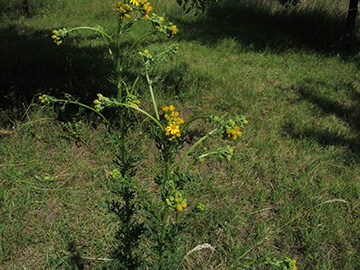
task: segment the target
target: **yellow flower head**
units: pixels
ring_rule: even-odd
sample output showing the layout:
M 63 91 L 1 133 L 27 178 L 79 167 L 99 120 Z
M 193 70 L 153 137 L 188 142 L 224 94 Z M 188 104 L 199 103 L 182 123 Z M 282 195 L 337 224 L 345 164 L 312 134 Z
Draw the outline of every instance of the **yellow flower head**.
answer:
M 172 135 L 174 135 L 180 132 L 179 127 L 180 126 L 178 126 L 174 123 L 171 124 L 165 128 L 165 131 L 169 132 Z
M 176 207 L 177 213 L 184 211 L 183 210 L 183 208 L 179 203 Z
M 173 35 L 177 34 L 178 30 L 177 31 L 176 25 L 174 25 L 170 27 L 170 29 Z
M 171 105 L 167 108 L 169 108 L 169 112 L 170 110 L 171 112 L 175 110 L 175 107 L 172 105 Z
M 170 115 L 170 116 L 176 118 L 174 117 L 178 117 L 179 113 L 179 112 L 172 111 Z
M 179 117 L 175 117 L 174 120 L 174 122 L 178 125 L 184 124 L 184 120 Z
M 162 109 L 165 113 L 166 112 L 169 110 L 169 107 L 167 106 L 163 106 Z
M 130 4 L 137 5 L 135 6 L 140 6 L 140 5 L 139 1 L 135 0 L 130 0 Z

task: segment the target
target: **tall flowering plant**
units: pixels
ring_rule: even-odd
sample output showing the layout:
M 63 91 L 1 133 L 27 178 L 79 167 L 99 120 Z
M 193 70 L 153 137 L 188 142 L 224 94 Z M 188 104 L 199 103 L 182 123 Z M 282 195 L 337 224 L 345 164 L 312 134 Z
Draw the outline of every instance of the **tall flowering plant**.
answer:
M 107 202 L 107 208 L 119 218 L 119 224 L 116 235 L 117 247 L 114 252 L 114 262 L 116 269 L 143 269 L 147 267 L 154 269 L 175 269 L 179 267 L 179 261 L 183 258 L 177 252 L 177 241 L 183 227 L 186 222 L 184 213 L 190 204 L 186 196 L 186 185 L 192 177 L 188 173 L 195 161 L 203 160 L 207 157 L 216 157 L 230 161 L 234 151 L 230 146 L 220 147 L 213 150 L 192 155 L 192 160 L 185 167 L 184 162 L 195 149 L 209 137 L 218 135 L 223 138 L 235 141 L 241 136 L 241 132 L 247 122 L 244 116 L 238 116 L 234 119 L 209 115 L 195 117 L 187 120 L 183 119 L 180 111 L 170 104 L 158 108 L 153 88 L 153 82 L 150 78 L 152 67 L 162 56 L 176 53 L 179 47 L 175 44 L 171 44 L 168 48 L 156 55 L 152 54 L 148 49 L 142 50 L 137 49 L 141 40 L 152 34 L 163 34 L 171 38 L 179 32 L 175 25 L 154 13 L 151 4 L 146 0 L 125 0 L 115 4 L 115 11 L 118 16 L 118 23 L 117 32 L 108 35 L 101 27 L 88 27 L 64 28 L 52 31 L 52 38 L 57 45 L 61 45 L 67 36 L 72 32 L 82 30 L 91 30 L 100 35 L 108 46 L 108 50 L 114 65 L 114 75 L 113 79 L 116 90 L 113 97 L 106 97 L 99 92 L 92 106 L 81 103 L 70 95 L 63 99 L 56 98 L 49 95 L 40 95 L 39 100 L 46 105 L 51 103 L 74 104 L 84 107 L 99 115 L 109 127 L 109 131 L 115 141 L 118 151 L 115 162 L 115 168 L 108 174 L 112 181 L 111 189 L 117 199 Z M 129 128 L 135 120 L 135 113 L 140 113 L 151 121 L 150 127 L 144 130 L 153 138 L 160 155 L 158 159 L 161 169 L 153 178 L 158 190 L 154 195 L 140 182 L 136 180 L 137 165 L 144 155 L 132 151 L 129 136 Z M 184 145 L 184 140 L 192 123 L 201 118 L 208 119 L 213 128 L 189 148 L 181 158 L 176 159 Z M 126 32 L 137 22 L 143 20 L 148 21 L 152 26 L 152 30 L 141 37 L 124 50 L 123 45 Z M 147 111 L 142 108 L 136 88 L 136 84 L 140 77 L 144 78 L 148 84 L 151 100 L 153 106 L 152 111 Z M 142 64 L 142 71 L 134 82 L 129 82 L 124 75 L 130 57 L 139 57 Z M 113 108 L 118 112 L 120 125 L 119 131 L 115 130 L 102 112 L 106 108 Z M 202 204 L 193 209 L 205 209 Z

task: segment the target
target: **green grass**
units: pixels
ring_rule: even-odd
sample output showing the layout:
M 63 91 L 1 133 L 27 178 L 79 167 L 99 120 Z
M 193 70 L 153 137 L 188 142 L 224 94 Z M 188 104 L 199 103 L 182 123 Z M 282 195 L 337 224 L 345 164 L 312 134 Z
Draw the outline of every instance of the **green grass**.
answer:
M 355 269 L 359 266 L 360 186 L 359 100 L 360 94 L 359 55 L 356 51 L 346 55 L 337 52 L 347 10 L 323 0 L 325 6 L 313 6 L 307 1 L 297 10 L 286 10 L 275 3 L 260 5 L 244 1 L 236 4 L 232 1 L 210 7 L 208 13 L 195 17 L 180 11 L 173 2 L 157 0 L 153 8 L 160 14 L 165 13 L 178 25 L 180 50 L 174 60 L 156 69 L 165 79 L 154 86 L 161 104 L 173 103 L 187 118 L 198 112 L 244 114 L 249 122 L 229 164 L 212 161 L 197 166 L 192 172 L 197 179 L 189 188 L 189 208 L 202 201 L 207 207 L 203 214 L 189 220 L 192 230 L 183 237 L 179 250 L 186 253 L 198 245 L 210 243 L 216 250 L 202 249 L 187 256 L 182 263 L 185 269 L 247 269 L 270 269 L 262 264 L 266 258 L 281 260 L 285 257 L 296 259 L 299 269 Z M 17 15 L 2 15 L 0 29 L 1 47 L 0 88 L 4 91 L 0 98 L 0 264 L 6 269 L 87 269 L 107 268 L 112 263 L 97 258 L 110 258 L 116 226 L 115 219 L 101 206 L 105 198 L 110 198 L 108 172 L 113 169 L 113 149 L 108 145 L 104 125 L 95 117 L 72 107 L 65 113 L 40 106 L 34 99 L 37 94 L 46 93 L 60 97 L 69 92 L 90 104 L 98 92 L 110 94 L 113 88 L 108 80 L 110 68 L 104 47 L 87 33 L 73 36 L 61 46 L 54 46 L 49 34 L 53 28 L 86 24 L 102 25 L 111 30 L 113 20 L 110 15 L 114 2 L 110 1 L 92 2 L 88 7 L 81 1 L 59 7 L 54 4 L 46 14 L 40 12 L 27 19 Z M 153 147 L 147 147 L 149 142 L 145 137 L 139 147 L 150 156 L 140 167 L 139 181 L 151 181 L 155 172 Z M 63 128 L 60 122 L 81 123 L 79 129 Z M 162 46 L 165 41 L 154 38 L 146 46 Z M 149 106 L 147 94 L 143 92 L 142 105 Z M 198 130 L 208 127 L 201 121 Z M 218 142 L 208 141 L 215 146 Z

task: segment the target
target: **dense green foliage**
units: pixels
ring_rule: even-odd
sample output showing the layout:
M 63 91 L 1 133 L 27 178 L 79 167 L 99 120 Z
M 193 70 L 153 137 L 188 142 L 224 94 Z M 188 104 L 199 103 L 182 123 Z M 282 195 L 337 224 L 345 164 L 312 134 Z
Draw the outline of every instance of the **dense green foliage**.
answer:
M 199 112 L 245 114 L 249 123 L 230 163 L 211 162 L 191 171 L 194 178 L 188 194 L 189 208 L 201 203 L 206 206 L 200 221 L 188 215 L 190 226 L 183 236 L 174 256 L 183 256 L 181 268 L 186 269 L 277 269 L 281 266 L 291 267 L 287 258 L 295 259 L 299 269 L 356 269 L 360 264 L 360 197 L 360 150 L 359 138 L 360 56 L 357 50 L 346 56 L 338 53 L 347 3 L 322 0 L 322 6 L 304 0 L 297 10 L 286 9 L 274 1 L 266 5 L 261 1 L 229 1 L 216 5 L 197 17 L 182 12 L 175 1 L 156 0 L 153 5 L 174 21 L 179 29 L 180 52 L 173 59 L 175 64 L 166 63 L 153 69 L 163 77 L 155 84 L 160 103 L 181 106 L 185 119 Z M 30 6 L 31 18 L 24 18 L 11 7 L 1 15 L 0 36 L 1 40 L 0 69 L 0 107 L 0 265 L 6 269 L 33 269 L 110 268 L 112 252 L 116 246 L 116 219 L 106 211 L 105 201 L 111 202 L 114 196 L 109 190 L 111 180 L 108 175 L 113 168 L 113 150 L 109 145 L 105 127 L 98 118 L 70 105 L 65 113 L 57 107 L 44 107 L 34 100 L 41 93 L 61 97 L 67 92 L 90 104 L 97 92 L 109 93 L 113 90 L 108 75 L 111 65 L 106 55 L 106 47 L 90 34 L 84 33 L 72 37 L 59 48 L 51 39 L 51 29 L 86 24 L 111 28 L 112 1 L 54 1 L 46 8 Z M 134 126 L 131 135 L 139 150 L 147 154 L 147 159 L 140 164 L 136 181 L 145 184 L 152 180 L 157 169 L 154 154 L 155 145 Z M 195 140 L 202 135 L 199 131 L 207 128 L 207 123 L 201 123 L 190 131 Z M 166 47 L 166 40 L 154 38 L 145 45 Z M 188 140 L 184 147 L 190 147 L 194 141 Z M 147 85 L 142 81 L 138 81 L 139 87 Z M 140 93 L 146 101 L 146 91 Z M 112 112 L 104 112 L 113 119 Z M 138 27 L 139 36 L 144 31 Z M 218 142 L 210 141 L 216 148 Z

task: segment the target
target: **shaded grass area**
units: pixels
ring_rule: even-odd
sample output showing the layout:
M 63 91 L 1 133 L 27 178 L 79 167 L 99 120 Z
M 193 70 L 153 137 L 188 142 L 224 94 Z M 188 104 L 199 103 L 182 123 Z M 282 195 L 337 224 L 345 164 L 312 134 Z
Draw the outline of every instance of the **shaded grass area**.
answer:
M 23 103 L 28 105 L 36 95 L 43 93 L 51 94 L 57 96 L 62 96 L 66 93 L 78 96 L 84 102 L 89 103 L 96 94 L 97 89 L 101 89 L 108 93 L 111 86 L 109 80 L 111 72 L 111 66 L 109 62 L 104 59 L 104 47 L 80 48 L 67 45 L 60 47 L 56 47 L 49 37 L 51 29 L 36 30 L 36 29 L 12 25 L 0 29 L 0 35 L 3 41 L 1 45 L 1 51 L 8 52 L 1 55 L 1 62 L 4 63 L 1 67 L 1 103 L 3 109 L 10 109 L 18 107 Z M 78 44 L 76 37 L 69 43 Z
M 176 17 L 183 26 L 184 31 L 182 37 L 188 40 L 197 40 L 204 44 L 212 46 L 218 43 L 224 38 L 232 38 L 236 40 L 239 46 L 242 51 L 253 50 L 259 51 L 270 50 L 274 52 L 279 52 L 293 49 L 298 50 L 312 50 L 323 53 L 328 53 L 337 54 L 341 47 L 341 43 L 344 33 L 348 7 L 343 3 L 331 3 L 328 1 L 318 1 L 314 4 L 309 1 L 304 1 L 295 7 L 290 7 L 286 8 L 281 6 L 274 1 L 239 1 L 230 0 L 226 1 L 221 1 L 208 7 L 206 15 L 194 20 L 190 20 L 186 19 L 182 16 Z M 356 40 L 354 46 L 354 51 L 349 53 L 357 53 L 356 49 L 360 41 Z
M 188 220 L 192 228 L 183 238 L 178 250 L 185 253 L 198 245 L 209 242 L 216 250 L 204 249 L 193 253 L 182 260 L 185 269 L 278 269 L 264 264 L 266 258 L 281 260 L 285 257 L 296 259 L 299 269 L 354 269 L 360 264 L 359 235 L 360 216 L 359 153 L 359 101 L 360 89 L 356 53 L 349 59 L 336 55 L 335 49 L 341 33 L 338 16 L 329 20 L 330 15 L 303 17 L 292 16 L 293 22 L 288 24 L 289 16 L 271 15 L 264 9 L 245 6 L 241 9 L 230 8 L 225 5 L 209 10 L 208 16 L 196 17 L 173 12 L 175 6 L 170 6 L 168 11 L 180 29 L 180 51 L 173 61 L 156 68 L 164 79 L 155 85 L 161 104 L 174 104 L 186 119 L 198 112 L 245 114 L 249 123 L 230 163 L 214 161 L 198 165 L 192 172 L 196 179 L 187 190 L 189 209 L 199 202 L 206 204 L 205 212 L 195 218 L 189 214 Z M 37 93 L 48 93 L 60 97 L 65 93 L 71 93 L 90 104 L 97 92 L 112 93 L 112 86 L 108 79 L 110 67 L 101 45 L 88 34 L 75 36 L 60 47 L 55 46 L 49 37 L 49 31 L 59 23 L 43 18 L 32 18 L 23 23 L 16 21 L 1 26 L 1 58 L 1 90 L 0 163 L 0 217 L 0 262 L 7 269 L 26 267 L 30 269 L 107 268 L 111 263 L 100 258 L 110 258 L 116 224 L 99 204 L 112 195 L 108 191 L 108 172 L 112 170 L 113 149 L 107 143 L 106 128 L 94 118 L 75 110 L 62 116 L 62 120 L 82 119 L 79 130 L 65 129 L 55 120 L 52 111 L 31 103 Z M 139 181 L 151 181 L 156 171 L 155 161 L 156 153 L 149 140 L 143 137 L 138 146 L 150 157 L 140 166 Z M 207 123 L 199 122 L 194 136 L 207 127 Z M 156 47 L 159 42 L 155 39 L 144 45 Z M 216 146 L 219 142 L 209 140 L 209 146 Z M 145 92 L 141 103 L 147 107 Z M 312 19 L 320 26 L 312 29 Z

